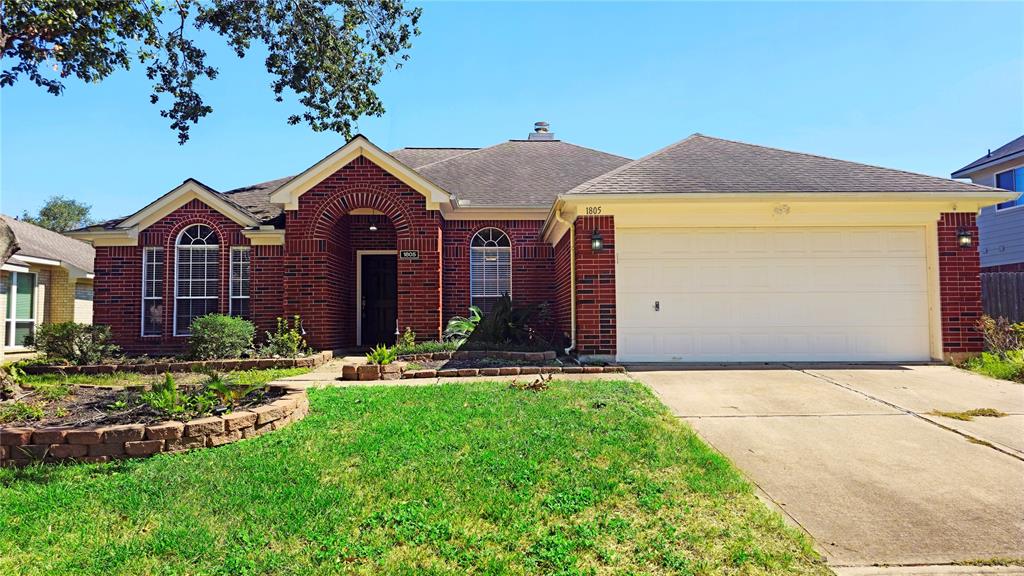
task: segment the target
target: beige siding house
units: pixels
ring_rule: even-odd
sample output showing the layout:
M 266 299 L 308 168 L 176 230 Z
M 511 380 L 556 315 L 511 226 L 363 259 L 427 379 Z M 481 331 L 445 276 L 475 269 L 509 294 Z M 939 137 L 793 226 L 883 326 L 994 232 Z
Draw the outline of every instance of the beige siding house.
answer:
M 3 263 L 0 269 L 0 307 L 4 312 L 4 326 L 2 348 L 4 355 L 18 355 L 33 351 L 27 345 L 37 326 L 44 323 L 73 321 L 83 323 L 92 323 L 93 276 L 94 249 L 88 244 L 5 215 L 0 215 L 0 227 L 11 231 L 3 236 L 5 244 L 13 244 L 12 249 L 1 249 L 0 253 L 14 252 Z

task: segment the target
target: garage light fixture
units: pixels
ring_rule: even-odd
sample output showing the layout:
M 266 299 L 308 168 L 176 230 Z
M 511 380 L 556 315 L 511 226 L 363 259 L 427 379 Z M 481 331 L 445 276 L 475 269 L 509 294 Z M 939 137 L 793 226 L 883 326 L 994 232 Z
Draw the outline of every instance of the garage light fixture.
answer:
M 603 241 L 603 237 L 597 229 L 594 229 L 591 235 L 591 242 L 592 250 L 596 252 L 601 252 L 604 248 Z
M 369 227 L 369 231 L 374 232 L 378 230 L 378 227 L 375 225 L 371 224 Z
M 964 228 L 960 228 L 957 232 L 958 243 L 961 248 L 970 248 L 973 244 L 973 237 L 969 229 Z

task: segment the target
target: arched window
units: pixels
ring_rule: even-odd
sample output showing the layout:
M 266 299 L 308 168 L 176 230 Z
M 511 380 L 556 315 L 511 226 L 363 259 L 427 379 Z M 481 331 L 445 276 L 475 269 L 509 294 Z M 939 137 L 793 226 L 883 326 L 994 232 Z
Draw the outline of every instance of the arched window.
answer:
M 504 232 L 496 228 L 484 228 L 477 232 L 471 240 L 470 253 L 470 277 L 471 305 L 478 306 L 485 314 L 501 296 L 511 295 L 511 247 L 509 238 Z
M 207 225 L 194 225 L 183 229 L 176 241 L 175 298 L 174 335 L 188 335 L 191 323 L 195 318 L 218 311 L 219 277 L 219 248 L 217 234 Z

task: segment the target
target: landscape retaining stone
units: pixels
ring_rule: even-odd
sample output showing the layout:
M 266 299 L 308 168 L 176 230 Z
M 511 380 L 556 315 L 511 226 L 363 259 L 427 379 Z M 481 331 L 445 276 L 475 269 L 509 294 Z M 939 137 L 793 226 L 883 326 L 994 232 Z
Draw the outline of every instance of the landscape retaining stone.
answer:
M 186 422 L 168 421 L 148 425 L 136 424 L 81 428 L 63 427 L 22 427 L 0 428 L 0 466 L 22 466 L 35 461 L 49 462 L 71 460 L 90 463 L 105 462 L 113 459 L 146 457 L 163 452 L 171 452 L 219 446 L 280 429 L 305 417 L 309 409 L 309 402 L 305 390 L 296 385 L 273 385 L 271 390 L 285 394 L 270 404 L 219 416 L 201 418 Z
M 219 371 L 242 370 L 261 368 L 316 367 L 328 362 L 333 356 L 332 351 L 323 351 L 309 356 L 298 358 L 242 359 L 235 359 L 200 361 L 161 361 L 130 363 L 113 363 L 97 365 L 72 366 L 54 365 L 31 365 L 24 367 L 27 374 L 59 373 L 68 374 L 108 374 L 116 371 L 155 374 L 166 372 L 191 372 L 210 369 Z

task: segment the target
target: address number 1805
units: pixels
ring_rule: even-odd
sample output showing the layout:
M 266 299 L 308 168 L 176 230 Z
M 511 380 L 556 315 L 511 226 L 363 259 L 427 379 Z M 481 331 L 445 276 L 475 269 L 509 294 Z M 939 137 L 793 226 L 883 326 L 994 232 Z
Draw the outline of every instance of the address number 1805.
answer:
M 600 215 L 602 212 L 602 206 L 586 206 L 585 209 L 585 215 Z

